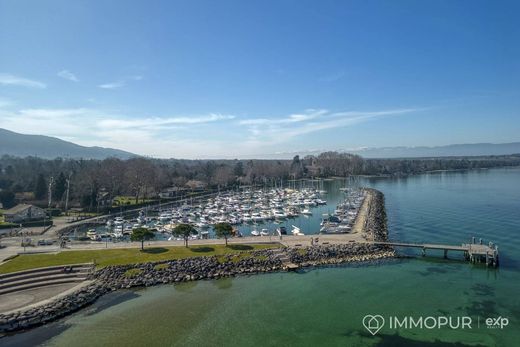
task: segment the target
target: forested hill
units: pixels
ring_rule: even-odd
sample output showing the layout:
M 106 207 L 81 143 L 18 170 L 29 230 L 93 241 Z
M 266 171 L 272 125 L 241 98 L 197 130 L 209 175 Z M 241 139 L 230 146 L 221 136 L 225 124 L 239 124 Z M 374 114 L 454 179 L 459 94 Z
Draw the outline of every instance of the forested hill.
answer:
M 22 157 L 32 156 L 49 159 L 53 159 L 58 157 L 67 158 L 104 159 L 110 157 L 114 157 L 124 159 L 128 159 L 137 155 L 124 151 L 110 148 L 96 147 L 87 147 L 79 145 L 56 138 L 47 136 L 37 135 L 29 135 L 16 133 L 5 129 L 0 128 L 0 156 L 7 155 Z

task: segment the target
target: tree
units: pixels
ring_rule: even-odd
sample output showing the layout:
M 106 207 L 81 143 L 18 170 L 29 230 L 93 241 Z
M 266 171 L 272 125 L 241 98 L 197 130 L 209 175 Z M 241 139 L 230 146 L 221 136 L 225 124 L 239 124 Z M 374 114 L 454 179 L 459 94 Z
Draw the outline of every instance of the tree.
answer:
M 144 250 L 144 241 L 152 239 L 155 237 L 154 233 L 147 228 L 140 227 L 142 228 L 137 228 L 132 231 L 131 238 L 132 241 L 140 241 L 141 243 L 141 250 Z
M 4 209 L 8 209 L 14 206 L 15 204 L 15 194 L 11 191 L 5 190 L 1 190 L 0 193 L 0 202 L 2 205 Z
M 215 224 L 214 229 L 217 236 L 218 237 L 224 237 L 225 239 L 225 245 L 227 248 L 228 243 L 227 242 L 229 236 L 232 235 L 233 228 L 232 228 L 231 224 L 227 223 L 223 222 L 225 223 L 219 223 Z
M 54 185 L 53 193 L 53 197 L 55 201 L 60 202 L 67 188 L 67 180 L 63 172 L 60 172 L 59 176 Z
M 174 235 L 183 237 L 185 242 L 185 246 L 188 247 L 188 242 L 189 236 L 193 234 L 197 234 L 197 230 L 190 224 L 178 224 L 173 230 Z
M 43 174 L 39 174 L 37 179 L 36 186 L 34 192 L 35 198 L 38 200 L 42 200 L 45 198 L 47 191 L 47 184 Z

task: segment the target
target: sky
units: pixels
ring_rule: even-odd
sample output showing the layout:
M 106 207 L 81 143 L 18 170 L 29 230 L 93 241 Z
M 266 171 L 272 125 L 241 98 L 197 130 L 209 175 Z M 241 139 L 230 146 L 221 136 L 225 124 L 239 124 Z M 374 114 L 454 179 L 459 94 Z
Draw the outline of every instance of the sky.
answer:
M 519 1 L 432 1 L 315 0 L 197 1 L 50 1 L 0 0 L 0 127 L 21 133 L 53 136 L 82 145 L 112 147 L 143 155 L 164 158 L 242 158 L 268 157 L 273 154 L 397 146 L 428 146 L 485 142 L 500 143 L 520 141 L 520 27 L 518 23 Z

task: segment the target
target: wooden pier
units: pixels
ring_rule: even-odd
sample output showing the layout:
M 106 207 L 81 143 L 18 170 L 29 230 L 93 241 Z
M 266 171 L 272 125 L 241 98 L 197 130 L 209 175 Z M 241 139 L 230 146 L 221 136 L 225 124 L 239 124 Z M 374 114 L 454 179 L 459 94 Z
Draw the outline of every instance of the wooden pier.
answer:
M 444 251 L 444 258 L 448 258 L 448 251 L 454 251 L 463 252 L 465 259 L 473 263 L 485 262 L 487 266 L 491 266 L 498 267 L 499 261 L 498 246 L 491 242 L 484 245 L 481 238 L 477 244 L 474 237 L 470 243 L 464 243 L 459 246 L 455 245 L 437 244 L 406 243 L 400 242 L 372 242 L 375 244 L 386 245 L 394 247 L 417 248 L 422 250 L 422 255 L 425 256 L 428 249 L 433 250 L 440 250 Z

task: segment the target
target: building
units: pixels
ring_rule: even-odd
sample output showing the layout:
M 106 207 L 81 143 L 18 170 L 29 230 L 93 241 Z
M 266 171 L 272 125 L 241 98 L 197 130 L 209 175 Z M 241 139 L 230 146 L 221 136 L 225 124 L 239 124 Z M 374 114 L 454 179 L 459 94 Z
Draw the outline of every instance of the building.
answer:
M 189 188 L 193 191 L 198 191 L 206 189 L 207 185 L 206 183 L 198 180 L 190 180 L 184 185 Z
M 159 193 L 159 197 L 163 199 L 174 198 L 184 193 L 186 190 L 185 188 L 177 187 L 171 187 L 163 190 Z
M 114 200 L 109 192 L 108 193 L 105 189 L 101 189 L 97 196 L 97 202 L 98 206 L 103 208 L 106 207 L 110 207 L 113 205 L 114 201 Z
M 5 222 L 15 223 L 19 223 L 37 220 L 42 220 L 46 215 L 45 210 L 36 206 L 32 205 L 24 204 L 20 204 L 7 210 L 3 212 Z

